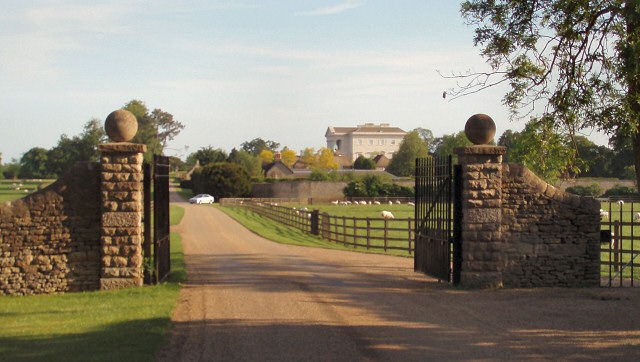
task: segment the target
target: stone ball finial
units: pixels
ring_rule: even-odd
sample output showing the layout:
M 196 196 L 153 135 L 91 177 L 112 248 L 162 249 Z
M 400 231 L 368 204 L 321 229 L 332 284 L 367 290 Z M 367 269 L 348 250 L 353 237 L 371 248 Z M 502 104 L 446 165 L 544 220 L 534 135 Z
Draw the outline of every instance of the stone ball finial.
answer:
M 465 125 L 465 133 L 468 139 L 475 145 L 486 145 L 494 138 L 496 131 L 496 126 L 492 118 L 485 114 L 475 114 L 468 119 Z
M 107 134 L 113 142 L 128 142 L 136 135 L 138 127 L 137 119 L 132 113 L 126 110 L 120 109 L 112 112 L 106 118 L 104 127 Z

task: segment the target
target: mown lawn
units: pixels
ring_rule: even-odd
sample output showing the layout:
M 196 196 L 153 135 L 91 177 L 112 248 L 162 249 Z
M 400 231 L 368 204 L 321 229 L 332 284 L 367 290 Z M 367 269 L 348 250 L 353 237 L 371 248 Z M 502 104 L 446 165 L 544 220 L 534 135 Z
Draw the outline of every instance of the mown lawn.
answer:
M 156 353 L 167 341 L 171 326 L 171 317 L 177 301 L 181 284 L 186 278 L 180 234 L 171 233 L 171 274 L 165 283 L 160 285 L 111 291 L 98 291 L 52 295 L 21 296 L 0 296 L 0 361 L 154 361 Z M 179 207 L 172 206 L 171 224 L 179 223 L 181 217 Z

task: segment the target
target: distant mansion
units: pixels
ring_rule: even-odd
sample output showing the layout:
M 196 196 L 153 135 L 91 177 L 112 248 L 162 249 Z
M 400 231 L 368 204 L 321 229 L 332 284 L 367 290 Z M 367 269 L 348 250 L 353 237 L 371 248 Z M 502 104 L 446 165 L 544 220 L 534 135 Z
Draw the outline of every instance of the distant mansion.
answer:
M 378 155 L 385 155 L 389 160 L 398 149 L 406 133 L 404 130 L 396 127 L 390 127 L 389 124 L 383 123 L 376 125 L 372 123 L 367 123 L 354 127 L 328 127 L 325 136 L 327 140 L 327 147 L 337 153 L 345 156 L 354 161 L 358 156 L 363 155 L 368 158 L 372 158 Z

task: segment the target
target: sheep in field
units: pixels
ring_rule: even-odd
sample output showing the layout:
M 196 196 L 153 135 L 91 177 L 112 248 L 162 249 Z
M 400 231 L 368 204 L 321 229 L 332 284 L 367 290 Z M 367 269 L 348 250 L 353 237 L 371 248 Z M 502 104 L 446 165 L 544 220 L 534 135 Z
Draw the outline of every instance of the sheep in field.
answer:
M 640 211 L 638 214 L 637 212 L 634 216 L 634 221 L 640 221 Z
M 605 218 L 609 218 L 609 212 L 602 209 L 600 209 L 600 216 Z
M 337 200 L 333 201 L 331 201 L 331 204 L 336 205 L 338 205 L 339 201 Z
M 389 211 L 383 210 L 381 213 L 382 218 L 387 219 L 394 219 L 394 215 Z
M 380 203 L 381 202 L 377 201 L 372 202 L 376 205 L 380 205 Z
M 406 203 L 410 206 L 415 206 L 415 203 L 411 202 Z
M 392 201 L 388 201 L 388 202 L 389 205 L 393 205 L 393 202 Z
M 624 205 L 624 201 L 622 200 L 618 200 L 617 203 L 619 206 L 623 206 Z

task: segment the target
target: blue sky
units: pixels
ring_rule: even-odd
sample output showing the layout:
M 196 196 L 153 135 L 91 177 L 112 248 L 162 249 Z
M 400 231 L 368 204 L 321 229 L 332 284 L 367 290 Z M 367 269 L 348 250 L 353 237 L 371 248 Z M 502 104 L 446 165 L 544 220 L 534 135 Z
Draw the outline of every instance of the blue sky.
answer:
M 133 99 L 143 100 L 150 109 L 161 108 L 187 126 L 169 146 L 168 154 L 183 157 L 206 145 L 228 150 L 256 137 L 273 140 L 298 151 L 306 147 L 325 147 L 324 134 L 328 126 L 352 126 L 365 122 L 386 123 L 409 130 L 419 127 L 431 129 L 436 136 L 461 131 L 467 118 L 476 113 L 487 113 L 495 119 L 499 136 L 506 128 L 521 130 L 525 121 L 510 122 L 500 99 L 505 89 L 495 89 L 452 101 L 442 99 L 442 92 L 456 84 L 439 76 L 437 70 L 445 73 L 487 69 L 472 41 L 473 29 L 463 24 L 457 1 L 404 0 L 310 0 L 94 1 L 0 1 L 0 149 L 5 163 L 36 146 L 51 148 L 63 134 L 76 135 L 90 118 L 105 119 L 108 114 Z

